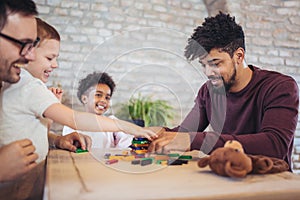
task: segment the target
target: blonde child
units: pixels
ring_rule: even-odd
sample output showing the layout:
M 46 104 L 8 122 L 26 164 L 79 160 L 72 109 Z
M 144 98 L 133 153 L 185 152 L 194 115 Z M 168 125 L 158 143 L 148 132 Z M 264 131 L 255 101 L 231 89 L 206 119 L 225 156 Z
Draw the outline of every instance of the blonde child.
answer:
M 35 52 L 36 53 L 35 60 L 29 62 L 25 69 L 34 77 L 40 79 L 43 83 L 47 83 L 52 72 L 54 70 L 58 67 L 57 59 L 59 55 L 60 45 L 60 36 L 56 29 L 52 26 L 39 18 L 36 18 L 37 26 L 37 33 L 40 40 Z M 66 137 L 61 137 L 51 132 L 48 127 L 48 139 L 50 146 L 68 150 L 75 151 L 77 147 L 83 146 L 89 149 L 91 145 L 91 138 L 85 135 L 75 133 L 71 133 L 65 136 Z M 61 101 L 62 100 L 63 90 L 59 88 L 52 87 L 48 89 Z M 49 120 L 49 127 L 53 121 Z
M 38 162 L 43 161 L 48 153 L 48 118 L 56 122 L 70 127 L 77 130 L 85 130 L 95 132 L 112 131 L 110 132 L 120 131 L 140 137 L 145 137 L 149 139 L 152 139 L 158 136 L 154 132 L 140 127 L 128 122 L 116 119 L 112 119 L 99 115 L 83 112 L 75 111 L 64 105 L 59 101 L 40 79 L 34 77 L 27 71 L 22 69 L 20 81 L 16 84 L 4 83 L 2 88 L 2 92 L 0 98 L 0 119 L 2 123 L 0 125 L 0 146 L 7 144 L 14 141 L 26 138 L 30 138 L 35 146 L 36 147 L 36 151 L 39 156 Z M 63 136 L 56 136 L 52 138 L 53 145 L 62 148 L 67 148 L 63 144 L 62 146 L 60 138 Z M 53 47 L 58 52 L 54 55 L 57 57 L 59 50 L 59 43 L 51 40 L 47 41 L 43 41 L 52 43 Z M 45 70 L 39 65 L 41 74 L 45 75 L 45 77 L 49 77 L 50 71 Z M 87 148 L 81 138 L 80 142 L 83 149 Z M 36 55 L 38 58 L 38 51 Z

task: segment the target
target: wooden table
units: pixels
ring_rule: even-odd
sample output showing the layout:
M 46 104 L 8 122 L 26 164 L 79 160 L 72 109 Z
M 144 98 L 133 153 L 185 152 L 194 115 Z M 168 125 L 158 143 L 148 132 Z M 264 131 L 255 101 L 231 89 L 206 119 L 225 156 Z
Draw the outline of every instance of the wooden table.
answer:
M 130 162 L 122 161 L 116 164 L 105 165 L 103 156 L 106 152 L 94 148 L 90 153 L 84 153 L 78 154 L 60 150 L 50 150 L 47 163 L 46 181 L 44 195 L 44 199 L 48 200 L 73 199 L 79 200 L 84 199 L 88 200 L 93 199 L 120 199 L 124 200 L 129 199 L 220 199 L 270 199 L 274 200 L 279 199 L 300 199 L 300 176 L 289 172 L 269 175 L 249 175 L 245 178 L 237 179 L 222 177 L 214 174 L 207 168 L 202 169 L 198 168 L 196 161 L 190 161 L 189 164 L 174 166 L 163 166 L 155 164 L 144 166 L 133 166 Z

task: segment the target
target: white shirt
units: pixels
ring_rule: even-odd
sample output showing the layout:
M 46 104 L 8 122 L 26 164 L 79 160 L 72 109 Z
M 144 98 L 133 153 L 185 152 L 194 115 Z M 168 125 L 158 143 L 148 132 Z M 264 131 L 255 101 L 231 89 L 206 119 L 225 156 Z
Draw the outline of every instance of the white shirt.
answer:
M 48 151 L 47 119 L 43 117 L 44 111 L 51 105 L 55 103 L 59 103 L 59 101 L 51 91 L 46 86 L 42 81 L 34 77 L 28 72 L 22 69 L 21 74 L 21 79 L 15 84 L 4 83 L 0 95 L 0 146 L 10 143 L 14 141 L 27 138 L 31 140 L 36 148 L 36 152 L 39 156 L 37 163 L 45 159 Z
M 130 146 L 132 142 L 133 136 L 122 132 L 93 132 L 81 131 L 79 130 L 75 132 L 77 132 L 90 136 L 92 140 L 92 148 L 126 148 Z M 71 128 L 67 126 L 64 126 L 62 133 L 62 135 L 66 135 L 75 131 Z M 114 116 L 112 115 L 108 117 L 110 118 L 115 119 L 118 119 Z

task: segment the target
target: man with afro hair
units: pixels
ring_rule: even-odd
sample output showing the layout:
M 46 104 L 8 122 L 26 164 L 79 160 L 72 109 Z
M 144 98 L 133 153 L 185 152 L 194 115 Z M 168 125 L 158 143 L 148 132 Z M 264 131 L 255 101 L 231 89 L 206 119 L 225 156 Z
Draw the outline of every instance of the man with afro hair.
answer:
M 245 39 L 242 27 L 236 23 L 235 18 L 227 14 L 221 12 L 215 16 L 206 18 L 202 25 L 198 26 L 188 41 L 185 51 L 185 57 L 190 61 L 197 60 L 202 66 L 204 72 L 208 79 L 206 83 L 202 85 L 195 100 L 195 105 L 180 125 L 172 129 L 164 128 L 159 138 L 152 142 L 150 149 L 152 151 L 161 151 L 165 145 L 174 139 L 177 134 L 187 134 L 190 138 L 190 149 L 200 150 L 208 154 L 212 152 L 216 148 L 224 146 L 225 142 L 229 140 L 237 140 L 243 145 L 244 149 L 247 154 L 258 154 L 277 158 L 285 160 L 289 165 L 291 171 L 291 155 L 293 148 L 293 141 L 298 119 L 298 108 L 299 100 L 298 87 L 294 79 L 286 75 L 277 72 L 265 70 L 253 65 L 247 65 L 245 61 Z M 205 131 L 210 124 L 212 131 Z

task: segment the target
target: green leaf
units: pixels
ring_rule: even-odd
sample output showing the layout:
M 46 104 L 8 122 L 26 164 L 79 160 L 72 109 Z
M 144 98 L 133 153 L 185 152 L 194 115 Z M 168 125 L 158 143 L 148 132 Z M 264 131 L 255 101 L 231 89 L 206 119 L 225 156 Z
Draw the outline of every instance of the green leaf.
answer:
M 151 96 L 142 96 L 140 93 L 137 97 L 133 97 L 129 99 L 128 103 L 124 104 L 121 105 L 120 112 L 117 112 L 116 115 L 118 118 L 121 114 L 121 116 L 126 117 L 128 117 L 124 119 L 127 120 L 131 118 L 133 120 L 140 119 L 144 120 L 145 124 L 145 126 L 165 126 L 169 125 L 172 119 L 173 119 L 174 113 L 173 107 L 167 101 L 163 100 L 152 100 Z M 123 113 L 127 110 L 127 115 Z M 119 119 L 123 119 L 125 118 L 121 118 Z

